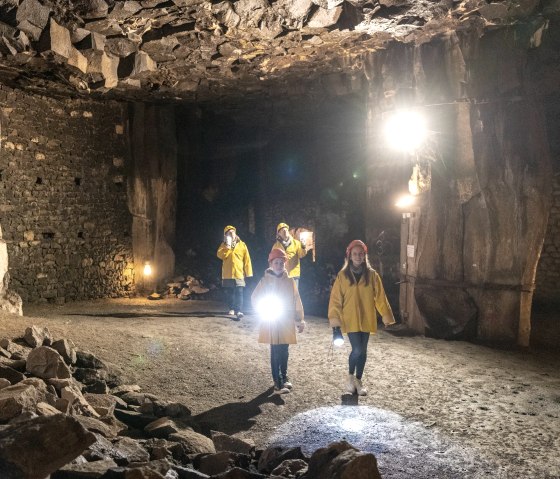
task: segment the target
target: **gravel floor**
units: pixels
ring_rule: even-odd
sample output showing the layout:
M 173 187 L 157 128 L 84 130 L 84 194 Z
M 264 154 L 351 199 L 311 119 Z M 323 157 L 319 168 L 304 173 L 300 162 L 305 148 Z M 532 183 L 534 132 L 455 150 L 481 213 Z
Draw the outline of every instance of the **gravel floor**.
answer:
M 257 343 L 257 319 L 249 316 L 240 322 L 233 322 L 223 314 L 223 305 L 202 301 L 119 299 L 26 308 L 24 318 L 5 315 L 0 316 L 0 336 L 19 337 L 30 324 L 47 325 L 55 336 L 72 339 L 79 348 L 88 350 L 119 367 L 126 379 L 163 398 L 185 402 L 207 427 L 253 440 L 259 446 L 270 444 L 299 444 L 309 453 L 329 442 L 345 438 L 358 447 L 376 453 L 383 478 L 523 478 L 548 479 L 560 477 L 560 353 L 524 353 L 498 350 L 463 342 L 448 342 L 419 337 L 398 337 L 382 331 L 371 339 L 364 383 L 369 387 L 369 396 L 359 398 L 341 393 L 348 352 L 347 346 L 333 351 L 330 346 L 330 331 L 325 318 L 308 317 L 306 331 L 299 336 L 299 344 L 290 347 L 290 376 L 295 388 L 290 395 L 272 398 L 268 347 Z

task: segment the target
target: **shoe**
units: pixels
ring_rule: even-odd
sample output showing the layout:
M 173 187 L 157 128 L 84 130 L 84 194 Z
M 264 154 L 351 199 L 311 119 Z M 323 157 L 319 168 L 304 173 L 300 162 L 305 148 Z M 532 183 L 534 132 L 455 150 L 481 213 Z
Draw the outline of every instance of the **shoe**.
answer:
M 287 388 L 287 389 L 291 390 L 293 387 L 292 383 L 289 381 L 285 381 L 283 384 L 283 388 Z
M 278 387 L 274 387 L 274 390 L 273 395 L 281 395 L 290 393 L 290 389 L 289 389 L 285 387 L 280 388 Z
M 366 396 L 367 394 L 367 388 L 366 388 L 362 385 L 362 381 L 356 378 L 355 381 L 355 385 L 357 394 L 360 396 Z
M 356 389 L 355 378 L 353 374 L 348 374 L 347 380 L 346 381 L 345 388 L 346 392 L 350 394 L 354 394 L 356 393 Z
M 245 315 L 241 312 L 238 312 L 237 315 L 236 314 L 238 320 L 241 320 L 244 316 Z
M 235 316 L 235 312 L 232 308 L 230 311 L 229 309 L 228 315 L 231 316 Z

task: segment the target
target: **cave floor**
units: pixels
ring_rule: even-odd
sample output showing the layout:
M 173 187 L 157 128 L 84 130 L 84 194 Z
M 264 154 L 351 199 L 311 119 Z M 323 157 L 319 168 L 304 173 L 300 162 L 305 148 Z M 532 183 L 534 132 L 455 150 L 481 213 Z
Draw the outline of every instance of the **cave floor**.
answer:
M 143 389 L 164 399 L 184 402 L 205 426 L 254 441 L 259 447 L 271 444 L 301 445 L 307 454 L 327 443 L 344 438 L 358 447 L 376 453 L 383 478 L 560 478 L 560 353 L 499 350 L 464 342 L 450 342 L 420 337 L 398 337 L 383 331 L 371 338 L 364 380 L 370 395 L 361 398 L 343 394 L 342 382 L 345 375 L 348 346 L 330 351 L 330 329 L 325 318 L 308 317 L 306 331 L 299 335 L 299 344 L 290 347 L 289 374 L 295 388 L 290 395 L 270 397 L 269 346 L 257 344 L 257 319 L 249 314 L 240 323 L 229 320 L 219 303 L 170 299 L 155 301 L 136 298 L 26 307 L 23 317 L 1 315 L 0 336 L 17 337 L 31 324 L 47 326 L 56 338 L 70 338 L 80 349 L 87 350 L 118 366 L 129 383 L 138 383 Z

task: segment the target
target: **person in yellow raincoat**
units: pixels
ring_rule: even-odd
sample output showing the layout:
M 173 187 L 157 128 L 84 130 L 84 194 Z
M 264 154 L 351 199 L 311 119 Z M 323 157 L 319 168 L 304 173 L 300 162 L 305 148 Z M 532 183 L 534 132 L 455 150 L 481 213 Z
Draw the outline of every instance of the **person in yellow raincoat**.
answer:
M 251 260 L 247 246 L 236 234 L 236 227 L 229 225 L 224 228 L 224 239 L 217 251 L 217 257 L 222 260 L 222 287 L 228 289 L 229 314 L 234 320 L 239 321 L 243 316 L 243 297 L 245 284 L 245 278 L 253 276 Z
M 329 322 L 335 336 L 341 333 L 346 333 L 351 344 L 351 352 L 349 356 L 349 371 L 345 386 L 347 392 L 351 394 L 366 395 L 368 390 L 362 385 L 362 377 L 367 357 L 367 350 L 370 333 L 377 332 L 377 319 L 376 310 L 381 315 L 383 323 L 387 326 L 395 323 L 393 313 L 385 293 L 380 276 L 371 266 L 367 254 L 367 247 L 361 240 L 354 240 L 347 247 L 344 266 L 338 274 L 332 288 L 329 302 L 328 313 Z
M 287 259 L 286 268 L 289 277 L 294 279 L 295 283 L 299 288 L 299 280 L 301 272 L 300 259 L 304 257 L 307 253 L 305 246 L 298 240 L 292 237 L 289 232 L 289 226 L 285 223 L 279 223 L 277 226 L 277 237 L 272 249 L 280 249 L 286 251 Z
M 274 394 L 285 394 L 290 392 L 292 385 L 287 376 L 289 345 L 297 343 L 296 334 L 296 326 L 299 333 L 304 331 L 304 312 L 298 290 L 293 279 L 288 277 L 285 267 L 287 258 L 285 252 L 280 249 L 273 249 L 268 256 L 269 267 L 255 289 L 251 298 L 254 309 L 259 313 L 260 325 L 258 342 L 271 345 L 271 370 L 274 383 Z

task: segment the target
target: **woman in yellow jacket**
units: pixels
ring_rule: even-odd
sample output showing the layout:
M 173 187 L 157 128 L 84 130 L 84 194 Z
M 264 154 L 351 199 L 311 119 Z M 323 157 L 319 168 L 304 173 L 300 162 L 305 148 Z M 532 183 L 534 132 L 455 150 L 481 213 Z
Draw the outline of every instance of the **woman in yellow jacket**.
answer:
M 296 286 L 299 286 L 300 270 L 300 259 L 304 257 L 307 253 L 305 246 L 298 240 L 292 237 L 289 232 L 289 226 L 285 223 L 281 223 L 277 225 L 277 240 L 271 249 L 280 249 L 285 251 L 287 257 L 286 268 L 289 277 L 294 279 Z
M 236 227 L 229 225 L 224 228 L 224 240 L 220 245 L 217 252 L 217 257 L 222 260 L 222 287 L 228 289 L 229 314 L 235 320 L 239 321 L 243 316 L 243 297 L 246 277 L 252 277 L 253 274 L 251 261 L 248 249 L 246 245 L 236 234 Z
M 377 320 L 376 311 L 379 312 L 385 325 L 395 324 L 395 320 L 384 290 L 380 276 L 371 266 L 367 254 L 367 247 L 361 240 L 354 240 L 347 246 L 345 262 L 334 283 L 331 292 L 328 310 L 328 318 L 334 334 L 347 333 L 352 348 L 349 358 L 349 372 L 345 390 L 351 394 L 366 395 L 367 391 L 361 381 L 367 357 L 367 349 L 370 333 L 377 332 Z
M 274 385 L 274 394 L 285 394 L 290 392 L 292 385 L 288 379 L 287 370 L 289 354 L 288 350 L 289 344 L 296 344 L 296 328 L 301 333 L 304 329 L 304 312 L 298 290 L 293 279 L 288 277 L 285 267 L 287 258 L 285 252 L 280 249 L 272 249 L 268 257 L 269 267 L 252 294 L 252 301 L 254 308 L 260 315 L 259 343 L 266 343 L 271 345 L 271 368 Z

